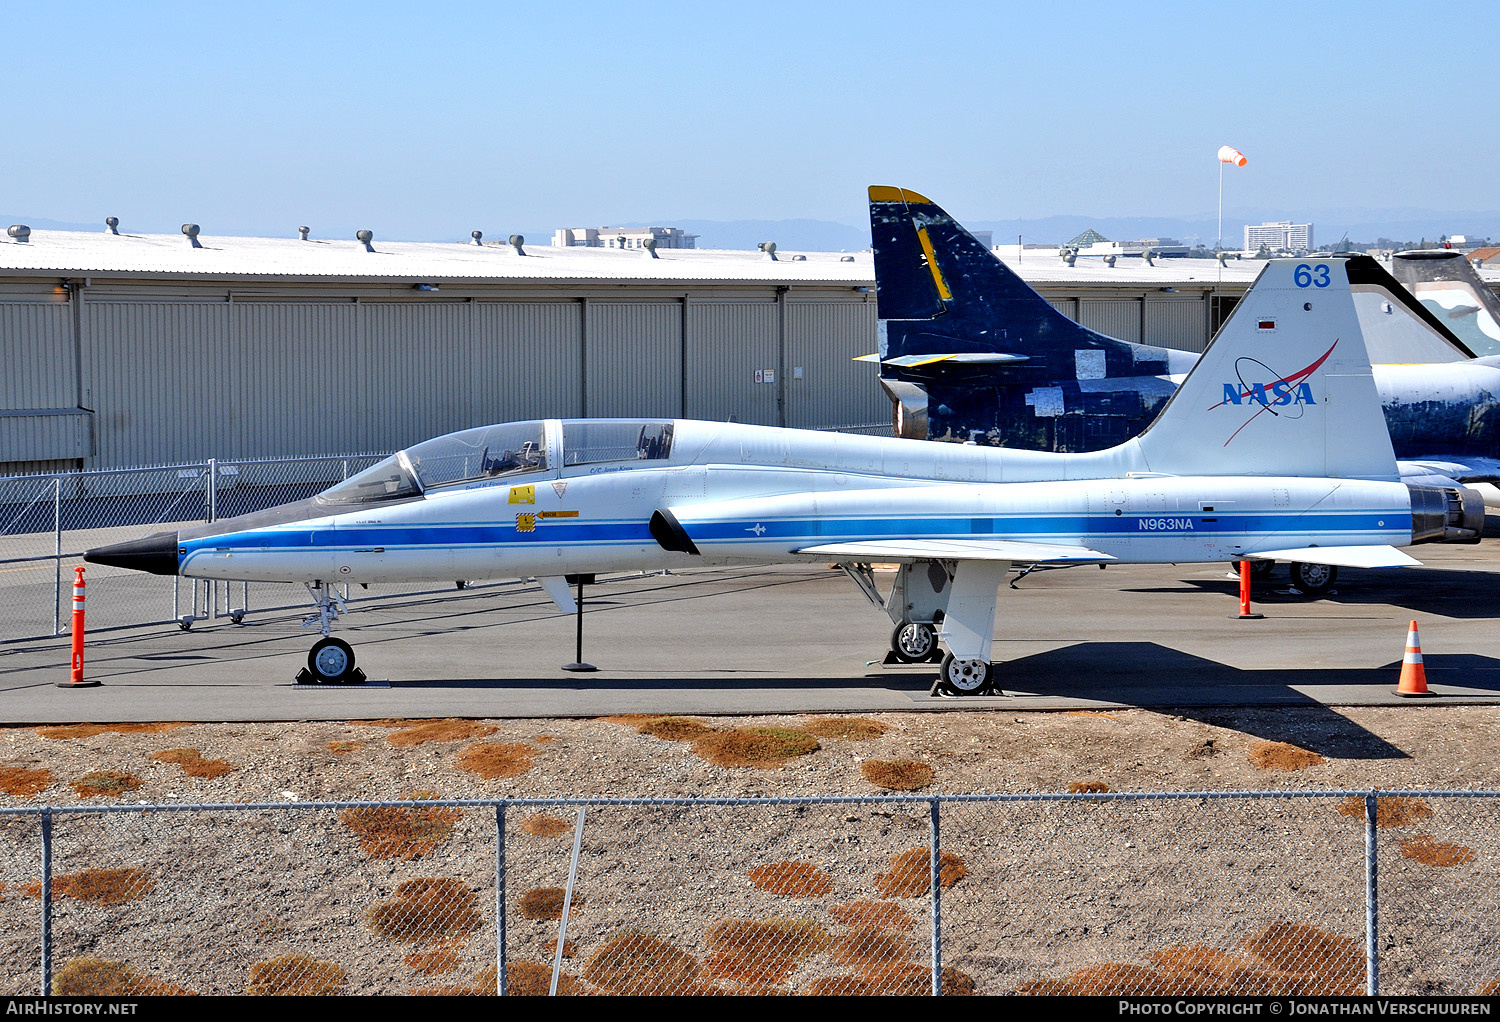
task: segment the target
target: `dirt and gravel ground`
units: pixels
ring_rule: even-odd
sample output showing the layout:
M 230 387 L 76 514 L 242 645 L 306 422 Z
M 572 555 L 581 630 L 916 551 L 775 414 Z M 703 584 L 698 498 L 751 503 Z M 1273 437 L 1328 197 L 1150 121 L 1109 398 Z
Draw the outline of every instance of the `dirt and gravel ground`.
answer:
M 1190 716 L 1144 711 L 893 713 L 852 717 L 650 718 L 86 725 L 0 729 L 0 790 L 11 807 L 411 799 L 824 795 L 1500 788 L 1500 707 L 1393 708 L 1216 710 Z M 958 868 L 943 899 L 944 953 L 954 991 L 1340 990 L 1363 984 L 1363 824 L 1339 799 L 953 805 L 943 811 L 943 846 Z M 368 818 L 314 810 L 56 817 L 54 875 L 68 885 L 55 909 L 54 936 L 68 980 L 137 991 L 157 982 L 201 992 L 479 990 L 493 983 L 494 811 L 417 809 Z M 563 970 L 571 989 L 907 993 L 922 987 L 928 919 L 925 890 L 897 883 L 899 856 L 927 845 L 925 805 L 591 810 Z M 1480 799 L 1453 810 L 1431 798 L 1397 821 L 1382 846 L 1385 990 L 1472 992 L 1496 974 L 1488 900 L 1500 855 Z M 507 818 L 508 950 L 519 986 L 549 975 L 575 810 L 516 807 Z M 28 815 L 0 827 L 0 950 L 13 964 L 35 960 L 36 817 Z M 33 969 L 15 966 L 0 988 L 30 991 Z

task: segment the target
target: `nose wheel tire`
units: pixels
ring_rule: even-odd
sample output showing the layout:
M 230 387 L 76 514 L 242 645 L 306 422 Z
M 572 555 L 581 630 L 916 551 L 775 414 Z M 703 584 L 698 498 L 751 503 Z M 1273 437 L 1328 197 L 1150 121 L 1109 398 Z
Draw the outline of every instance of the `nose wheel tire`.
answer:
M 340 638 L 324 637 L 314 644 L 308 656 L 308 668 L 315 681 L 322 683 L 340 683 L 350 680 L 355 671 L 355 655 L 351 646 Z
M 1337 577 L 1337 567 L 1331 565 L 1307 563 L 1294 563 L 1291 572 L 1294 585 L 1305 593 L 1311 595 L 1322 595 L 1332 587 Z
M 988 694 L 993 690 L 993 667 L 987 661 L 976 659 L 958 659 L 950 652 L 944 656 L 940 668 L 938 688 L 941 693 L 954 696 L 974 696 Z
M 906 622 L 896 627 L 892 634 L 890 643 L 892 654 L 897 661 L 907 664 L 915 664 L 927 662 L 937 644 L 936 632 L 932 625 L 926 623 Z

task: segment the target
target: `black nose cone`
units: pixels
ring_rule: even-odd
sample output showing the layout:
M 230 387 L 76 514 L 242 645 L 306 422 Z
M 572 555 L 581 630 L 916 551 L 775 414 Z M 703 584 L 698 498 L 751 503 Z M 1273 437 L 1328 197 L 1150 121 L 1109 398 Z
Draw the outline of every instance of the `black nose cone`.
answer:
M 143 539 L 90 549 L 84 553 L 84 559 L 89 562 L 163 575 L 178 575 L 178 534 L 173 532 L 153 535 Z

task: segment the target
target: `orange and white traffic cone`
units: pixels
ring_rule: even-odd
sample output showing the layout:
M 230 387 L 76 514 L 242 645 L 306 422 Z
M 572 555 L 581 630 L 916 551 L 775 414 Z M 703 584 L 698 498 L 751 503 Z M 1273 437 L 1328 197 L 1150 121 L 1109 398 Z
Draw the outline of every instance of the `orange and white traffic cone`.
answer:
M 1396 694 L 1405 697 L 1430 696 L 1435 694 L 1428 690 L 1420 645 L 1417 622 L 1413 620 L 1410 624 L 1409 632 Z

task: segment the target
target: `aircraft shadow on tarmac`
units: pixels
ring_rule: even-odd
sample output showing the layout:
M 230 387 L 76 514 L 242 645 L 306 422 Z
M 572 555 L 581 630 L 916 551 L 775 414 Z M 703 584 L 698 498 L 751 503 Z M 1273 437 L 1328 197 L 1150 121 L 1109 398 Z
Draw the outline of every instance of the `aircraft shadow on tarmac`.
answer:
M 1382 605 L 1400 607 L 1412 612 L 1464 619 L 1495 617 L 1500 604 L 1500 573 L 1467 570 L 1420 567 L 1422 568 L 1374 570 L 1341 569 L 1337 582 L 1329 593 L 1315 599 L 1350 606 Z M 1315 598 L 1292 590 L 1292 582 L 1280 565 L 1274 578 L 1254 581 L 1251 602 L 1268 605 L 1297 605 Z M 1222 579 L 1206 578 L 1183 580 L 1187 583 L 1207 593 L 1215 593 L 1238 599 L 1238 583 L 1227 574 Z M 1182 592 L 1173 587 L 1128 587 L 1121 591 L 1145 594 Z

